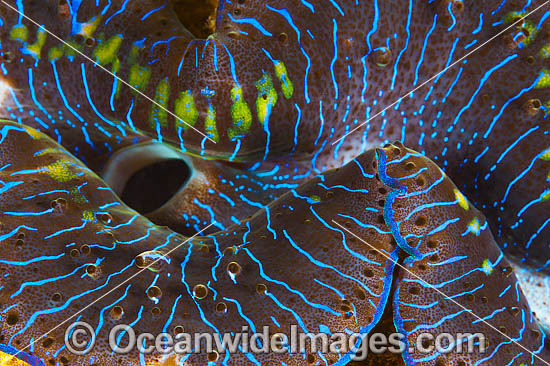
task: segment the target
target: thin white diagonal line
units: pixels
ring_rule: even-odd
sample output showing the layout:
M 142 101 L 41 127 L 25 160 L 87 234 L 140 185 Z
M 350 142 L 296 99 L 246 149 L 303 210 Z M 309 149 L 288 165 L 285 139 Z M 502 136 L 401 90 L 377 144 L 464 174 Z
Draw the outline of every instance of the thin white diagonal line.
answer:
M 381 250 L 375 247 L 333 219 L 332 218 L 332 222 L 352 235 L 391 261 L 397 266 L 424 283 L 429 287 L 437 292 L 442 295 L 445 299 L 449 300 L 462 309 L 469 313 L 476 318 L 481 322 L 484 323 L 497 332 L 533 356 L 537 358 L 543 362 L 547 365 L 550 366 L 550 362 L 545 360 L 516 341 L 514 341 L 511 337 L 507 335 L 485 320 L 477 315 L 475 313 L 447 295 L 442 291 L 425 281 L 419 276 L 402 265 L 392 258 L 387 254 Z
M 54 331 L 68 322 L 73 318 L 86 310 L 128 282 L 145 271 L 150 269 L 154 265 L 158 262 L 162 260 L 162 258 L 158 258 L 150 264 L 137 272 L 133 275 L 128 278 L 93 301 L 67 318 L 56 326 L 35 340 L 34 340 L 26 346 L 14 354 L 13 357 L 14 358 L 20 353 L 37 343 L 40 340 L 49 334 Z M 191 240 L 204 231 L 213 225 L 215 223 L 211 223 L 205 227 L 166 253 L 164 254 L 167 256 L 169 255 Z
M 136 92 L 140 95 L 178 120 L 182 122 L 201 135 L 206 138 L 211 142 L 216 143 L 215 141 L 200 131 L 192 125 L 185 121 L 145 94 L 100 64 L 92 59 L 88 56 L 65 41 L 52 32 L 47 29 L 34 20 L 18 10 L 4 0 L 0 0 L 6 6 L 37 26 L 38 28 L 42 29 L 56 39 L 87 60 L 100 68 Z
M 402 101 L 408 96 L 432 81 L 440 75 L 444 73 L 449 69 L 453 67 L 471 55 L 476 52 L 489 43 L 513 27 L 521 22 L 526 18 L 533 14 L 549 3 L 550 3 L 550 0 L 548 0 L 527 14 L 521 17 L 503 30 L 492 37 L 475 48 L 464 56 L 460 58 L 444 69 L 418 86 L 408 92 L 365 121 L 338 139 L 331 143 L 333 146 L 346 137 L 361 128 L 372 120 L 380 115 L 390 108 L 394 106 Z

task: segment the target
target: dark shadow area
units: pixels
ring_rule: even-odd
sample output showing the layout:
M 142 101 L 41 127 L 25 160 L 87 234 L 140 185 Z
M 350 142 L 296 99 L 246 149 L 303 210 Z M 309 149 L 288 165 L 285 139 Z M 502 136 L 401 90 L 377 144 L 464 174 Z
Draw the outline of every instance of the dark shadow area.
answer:
M 177 159 L 170 159 L 151 164 L 133 174 L 127 182 L 120 198 L 129 206 L 142 214 L 147 214 L 159 208 L 171 199 L 189 179 L 191 174 L 190 168 L 184 161 Z

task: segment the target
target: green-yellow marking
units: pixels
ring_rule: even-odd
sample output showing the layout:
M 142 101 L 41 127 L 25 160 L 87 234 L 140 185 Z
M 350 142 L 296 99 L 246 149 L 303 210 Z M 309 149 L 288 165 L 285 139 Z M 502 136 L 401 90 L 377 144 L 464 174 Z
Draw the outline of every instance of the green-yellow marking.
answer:
M 457 189 L 455 187 L 454 192 L 456 200 L 457 198 L 458 203 L 464 210 L 468 211 L 469 209 L 469 205 L 468 201 L 464 195 Z
M 62 149 L 58 148 L 47 148 L 42 150 L 41 150 L 33 155 L 37 157 L 42 156 L 49 154 L 53 154 L 66 153 L 66 151 Z M 41 136 L 36 137 L 39 138 L 41 138 Z
M 474 235 L 479 236 L 480 234 L 480 225 L 479 221 L 477 217 L 473 217 L 475 218 L 468 224 L 469 231 L 473 233 Z
M 134 44 L 131 49 L 129 55 L 128 59 L 128 63 L 132 65 L 136 63 L 137 63 L 140 49 L 141 49 L 138 45 Z
M 18 25 L 13 26 L 10 32 L 10 39 L 14 41 L 26 42 L 27 41 L 29 36 L 29 32 L 28 28 L 24 25 L 20 24 L 16 24 Z
M 114 36 L 108 41 L 97 46 L 93 53 L 93 55 L 98 63 L 105 65 L 109 63 L 113 63 L 113 70 L 116 72 L 120 67 L 120 63 L 115 51 L 115 59 L 109 60 L 110 54 L 118 41 L 116 38 L 120 38 L 120 43 L 122 40 L 122 36 Z M 66 41 L 66 44 L 61 44 L 51 48 L 48 53 L 48 57 L 50 61 L 54 61 L 66 56 L 68 57 L 75 56 L 79 53 L 83 52 L 83 46 L 72 38 Z M 95 17 L 88 23 L 82 25 L 78 34 L 89 39 L 91 37 L 101 22 L 101 17 Z M 36 53 L 36 49 L 31 49 L 31 47 L 42 48 L 43 44 L 45 41 L 45 34 L 44 37 L 44 41 L 40 40 L 42 35 L 38 34 L 37 41 L 34 45 L 26 47 Z M 37 52 L 38 58 L 41 53 Z M 40 29 L 39 32 L 44 30 Z
M 157 124 L 157 123 L 164 127 L 168 126 L 168 115 L 167 111 L 170 92 L 170 86 L 168 78 L 163 78 L 159 83 L 156 90 L 154 100 L 158 104 L 153 104 L 151 109 L 150 116 L 150 122 L 153 129 Z
M 46 169 L 45 173 L 51 177 L 59 182 L 64 183 L 76 178 L 76 174 L 70 170 L 67 163 L 63 161 L 57 161 L 52 163 L 45 167 Z
M 146 89 L 150 80 L 151 74 L 151 69 L 147 67 L 143 67 L 138 64 L 140 50 L 145 47 L 141 47 L 134 43 L 129 53 L 127 60 L 127 62 L 130 66 L 129 74 L 128 79 L 129 84 L 138 90 L 142 92 Z M 118 98 L 119 90 L 118 88 L 116 97 Z M 135 95 L 136 91 L 131 90 Z
M 78 34 L 79 34 L 85 37 L 92 37 L 101 22 L 101 16 L 98 16 L 93 18 L 87 23 L 85 23 L 81 24 L 80 30 Z
M 197 109 L 195 105 L 193 94 L 189 89 L 185 91 L 180 93 L 180 96 L 176 99 L 174 107 L 174 113 L 180 118 L 175 121 L 176 130 L 179 126 L 186 130 L 191 125 L 195 125 L 199 114 Z
M 71 46 L 72 46 L 72 48 L 66 45 L 64 45 L 64 48 L 65 56 L 69 57 L 74 56 L 76 56 L 80 53 L 78 52 L 83 52 L 83 46 L 74 41 L 70 41 L 66 42 Z M 76 49 L 77 51 L 74 50 Z
M 229 139 L 233 139 L 238 136 L 245 134 L 250 129 L 252 122 L 252 114 L 248 105 L 244 100 L 243 95 L 243 91 L 241 86 L 235 86 L 231 91 L 231 98 L 233 103 L 231 113 L 234 127 L 229 128 L 228 133 Z
M 85 204 L 87 201 L 85 197 L 81 194 L 77 187 L 73 187 L 70 192 L 71 196 L 73 201 L 80 204 Z
M 50 49 L 48 55 L 50 61 L 54 61 L 59 59 L 64 56 L 70 57 L 73 56 L 73 57 L 77 55 L 77 51 L 82 52 L 82 45 L 77 43 L 72 40 L 68 40 L 65 44 L 61 44 Z
M 536 25 L 533 21 L 524 18 L 522 23 L 518 23 L 518 28 L 522 28 L 527 31 L 528 35 L 522 42 L 526 47 L 533 42 L 538 34 L 539 31 Z M 509 12 L 504 18 L 504 24 L 510 24 L 516 22 L 518 18 L 526 16 L 528 12 Z
M 150 68 L 144 67 L 137 64 L 133 64 L 130 68 L 128 80 L 129 84 L 140 91 L 144 91 L 147 87 L 151 76 L 151 72 Z
M 206 118 L 204 124 L 206 134 L 209 135 L 210 138 L 216 142 L 218 142 L 219 138 L 219 136 L 216 124 L 216 111 L 212 104 L 210 100 L 210 98 L 208 98 L 208 109 Z
M 294 87 L 292 82 L 289 78 L 288 73 L 286 67 L 284 63 L 280 61 L 275 61 L 274 66 L 276 75 L 281 82 L 281 86 L 283 93 L 284 97 L 287 99 L 291 98 L 294 92 Z
M 103 66 L 110 64 L 112 64 L 112 68 L 114 72 L 118 72 L 120 68 L 121 64 L 118 56 L 118 52 L 121 46 L 123 39 L 122 35 L 115 35 L 110 38 L 106 41 L 102 41 L 93 51 L 92 55 L 99 64 Z
M 41 28 L 37 29 L 37 34 L 35 43 L 31 45 L 26 45 L 24 48 L 32 55 L 38 60 L 40 60 L 41 56 L 41 52 L 43 47 L 45 44 L 47 38 L 47 34 L 45 30 Z
M 549 147 L 543 151 L 541 157 L 539 158 L 546 161 L 550 161 L 550 147 Z
M 482 270 L 488 275 L 490 275 L 493 271 L 493 266 L 489 259 L 485 259 L 482 264 Z
M 541 202 L 543 202 L 550 201 L 550 189 L 546 189 L 541 195 L 540 198 Z
M 535 86 L 535 89 L 540 89 L 550 87 L 550 70 L 545 68 L 541 72 L 541 76 L 540 74 L 539 80 Z
M 64 56 L 64 48 L 61 44 L 60 46 L 56 46 L 51 48 L 48 53 L 48 57 L 50 61 L 54 61 L 59 59 Z
M 83 213 L 83 219 L 86 221 L 93 222 L 95 221 L 95 217 L 94 213 L 88 210 L 85 210 Z
M 550 43 L 542 47 L 540 51 L 539 50 L 539 55 L 543 58 L 550 58 Z
M 31 138 L 35 140 L 37 140 L 43 137 L 44 135 L 43 136 L 40 132 L 33 128 L 25 126 L 23 126 L 23 127 Z M 47 148 L 46 150 L 48 150 Z
M 278 96 L 276 91 L 273 85 L 272 79 L 270 75 L 266 73 L 255 85 L 258 90 L 258 97 L 256 101 L 256 105 L 258 118 L 260 122 L 265 125 L 269 120 L 271 113 L 272 109 L 275 105 L 277 101 Z

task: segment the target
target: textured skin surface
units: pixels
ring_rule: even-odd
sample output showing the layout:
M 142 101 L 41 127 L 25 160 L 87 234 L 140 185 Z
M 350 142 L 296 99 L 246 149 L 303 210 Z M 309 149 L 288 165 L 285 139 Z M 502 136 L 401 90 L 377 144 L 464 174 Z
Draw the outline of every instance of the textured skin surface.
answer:
M 137 327 L 154 333 L 183 324 L 187 332 L 238 331 L 245 325 L 260 327 L 268 325 L 290 334 L 290 324 L 303 324 L 304 330 L 317 331 L 322 323 L 332 331 L 368 331 L 378 321 L 387 300 L 394 263 L 325 223 L 337 212 L 349 212 L 349 201 L 366 207 L 375 203 L 359 190 L 376 192 L 380 183 L 373 178 L 372 153 L 344 168 L 341 173 L 331 172 L 286 195 L 242 224 L 212 236 L 194 240 L 166 256 L 172 261 L 157 273 L 145 271 L 86 311 L 85 318 L 96 324 L 105 322 L 94 357 L 103 365 L 137 362 L 136 354 L 117 359 L 105 352 L 108 328 L 116 323 L 105 314 L 116 303 L 124 308 L 124 320 L 139 319 Z M 26 204 L 2 202 L 4 213 L 3 227 L 16 229 L 5 235 L 4 241 L 12 247 L 2 256 L 2 271 L 9 274 L 2 290 L 2 299 L 29 298 L 3 314 L 3 334 L 11 344 L 22 345 L 48 331 L 50 327 L 93 300 L 102 288 L 116 284 L 138 272 L 135 258 L 144 251 L 168 252 L 186 239 L 170 230 L 157 227 L 124 206 L 101 181 L 67 153 L 57 150 L 37 158 L 17 150 L 17 146 L 32 144 L 36 151 L 58 147 L 52 141 L 39 135 L 30 136 L 25 130 L 10 124 L 3 124 L 2 155 L 17 163 L 2 170 L 2 181 L 12 197 Z M 382 228 L 375 232 L 350 224 L 350 228 L 371 238 L 380 249 L 397 257 L 391 234 Z M 61 160 L 67 166 L 66 179 L 56 181 L 54 177 L 38 181 L 28 170 L 37 170 Z M 63 330 L 50 334 L 55 341 L 51 348 L 42 347 L 36 353 L 47 360 L 46 353 L 63 345 Z M 158 304 L 147 300 L 146 290 L 154 280 L 164 293 Z M 209 287 L 209 296 L 200 300 L 190 294 L 198 283 Z M 241 268 L 234 286 L 228 271 L 229 262 L 237 262 Z M 339 185 L 342 174 L 356 177 L 345 189 L 330 187 Z M 376 212 L 364 211 L 357 219 L 363 222 L 376 221 Z M 98 275 L 79 278 L 91 264 L 96 264 Z M 243 354 L 232 356 L 230 364 L 249 362 Z M 42 265 L 53 266 L 49 272 L 37 275 L 33 269 Z M 280 359 L 289 365 L 302 364 L 306 361 L 287 357 Z M 217 314 L 214 307 L 221 302 L 227 305 L 227 314 Z M 63 299 L 54 305 L 50 299 L 53 293 L 60 293 Z M 189 364 L 205 363 L 204 354 L 199 358 L 188 359 Z M 162 309 L 160 317 L 151 316 L 151 310 L 156 306 Z M 266 294 L 255 291 L 259 283 L 267 286 Z M 28 225 L 20 227 L 26 216 L 35 218 Z M 264 363 L 273 355 L 259 355 L 258 361 Z M 44 187 L 57 189 L 54 193 L 44 194 Z M 35 249 L 39 244 L 42 255 L 37 258 Z M 47 281 L 48 285 L 37 286 L 37 280 Z M 296 224 L 286 225 L 283 215 Z M 77 280 L 81 282 L 78 287 L 67 285 Z M 169 322 L 170 308 L 177 310 Z M 315 239 L 319 236 L 326 238 L 322 244 Z M 264 314 L 271 314 L 274 320 L 268 321 Z M 323 197 L 319 202 L 308 197 Z M 9 316 L 18 318 L 14 325 Z M 94 244 L 87 241 L 95 236 Z M 301 230 L 305 223 L 309 230 Z
M 191 176 L 185 181 L 184 188 L 175 193 L 168 202 L 152 212 L 141 212 L 157 224 L 167 226 L 180 233 L 192 234 L 211 223 L 214 225 L 205 231 L 211 233 L 224 229 L 240 220 L 245 219 L 289 190 L 297 187 L 311 175 L 311 170 L 302 162 L 288 162 L 274 167 L 264 167 L 250 171 L 246 167 L 219 161 L 200 159 L 183 155 L 156 142 L 147 141 L 117 151 L 104 170 L 103 178 L 120 196 L 123 191 L 124 184 L 130 174 L 156 159 L 153 154 L 183 159 L 191 169 Z M 287 173 L 292 172 L 292 178 L 280 179 L 273 174 L 282 169 Z M 165 152 L 160 147 L 170 152 Z
M 8 8 L 1 7 L 0 65 L 3 80 L 10 85 L 2 112 L 7 117 L 48 134 L 97 173 L 104 173 L 104 168 L 119 152 L 155 138 L 188 154 L 197 174 L 169 205 L 148 217 L 185 234 L 214 222 L 215 230 L 228 228 L 237 221 L 242 226 L 249 215 L 315 175 L 343 164 L 370 148 L 396 139 L 432 158 L 486 216 L 501 249 L 523 265 L 543 273 L 550 271 L 549 232 L 550 228 L 548 178 L 549 171 L 548 88 L 549 32 L 547 8 L 542 10 L 497 39 L 383 113 L 354 134 L 337 139 L 485 41 L 496 35 L 522 12 L 533 9 L 542 2 L 480 1 L 317 1 L 223 1 L 218 10 L 216 33 L 206 41 L 197 41 L 181 25 L 171 8 L 160 1 L 20 1 L 8 2 L 155 100 L 155 105 L 110 76 Z M 419 258 L 423 251 L 399 240 L 398 227 L 390 232 L 404 251 Z M 181 119 L 218 142 L 214 144 L 186 125 Z M 180 119 L 159 108 L 158 104 L 175 113 Z M 439 318 L 453 310 L 440 310 Z M 270 216 L 271 206 L 266 206 L 266 219 Z M 51 169 L 63 171 L 63 163 Z M 448 239 L 456 240 L 456 231 Z M 505 359 L 509 353 L 497 354 Z
M 13 5 L 143 92 L 187 122 L 175 118 L 79 56 L 48 35 L 40 49 L 36 27 L 3 6 L 2 46 L 4 78 L 18 93 L 8 116 L 43 130 L 84 160 L 95 172 L 101 170 L 101 157 L 136 137 L 135 127 L 162 141 L 171 141 L 186 153 L 218 159 L 254 161 L 273 160 L 264 165 L 277 168 L 284 181 L 296 174 L 277 160 L 291 161 L 303 159 L 313 172 L 340 165 L 367 148 L 397 139 L 435 160 L 475 204 L 486 213 L 499 244 L 508 253 L 542 270 L 548 271 L 548 176 L 547 81 L 549 30 L 545 8 L 483 48 L 368 123 L 362 130 L 332 145 L 340 137 L 443 69 L 504 29 L 517 15 L 535 8 L 540 2 L 513 3 L 509 1 L 383 1 L 365 2 L 324 0 L 313 5 L 306 1 L 267 1 L 222 2 L 218 11 L 216 33 L 206 41 L 196 41 L 180 24 L 171 8 L 155 1 L 81 1 L 69 6 L 50 0 L 38 2 L 22 1 Z M 26 38 L 13 37 L 21 23 L 29 29 Z M 215 144 L 190 128 L 188 123 L 219 142 Z
M 93 361 L 102 365 L 180 362 L 172 356 L 161 358 L 157 353 L 140 359 L 136 353 L 114 357 L 109 354 L 108 330 L 119 322 L 132 322 L 136 333 L 170 331 L 180 324 L 189 333 L 238 331 L 244 326 L 261 330 L 264 324 L 290 335 L 290 324 L 299 324 L 304 331 L 343 331 L 368 332 L 380 319 L 388 297 L 403 301 L 405 296 L 390 295 L 394 265 L 400 251 L 390 227 L 397 223 L 404 238 L 426 230 L 442 232 L 438 221 L 430 220 L 421 230 L 403 220 L 401 224 L 397 221 L 408 209 L 424 214 L 415 204 L 433 201 L 433 215 L 457 223 L 461 232 L 474 215 L 484 221 L 482 215 L 473 208 L 467 212 L 455 196 L 458 191 L 448 178 L 426 190 L 416 185 L 421 174 L 427 185 L 443 174 L 435 164 L 402 146 L 367 152 L 343 167 L 326 172 L 284 195 L 246 221 L 214 235 L 194 239 L 182 245 L 186 238 L 165 228 L 156 226 L 123 204 L 97 176 L 46 136 L 13 123 L 2 123 L 0 153 L 2 160 L 1 180 L 11 199 L 2 194 L 4 248 L 0 264 L 4 278 L 0 295 L 6 310 L 2 312 L 2 336 L 11 345 L 22 347 L 44 334 L 48 334 L 34 350 L 36 356 L 48 361 L 85 365 Z M 113 288 L 127 279 L 131 279 L 79 314 L 79 318 L 93 324 L 98 337 L 93 352 L 77 359 L 63 348 L 64 328 L 51 329 L 97 298 L 104 288 Z M 262 364 L 302 365 L 338 361 L 338 355 L 311 355 L 314 359 L 269 353 L 260 355 L 228 354 L 218 356 L 230 365 L 252 364 L 254 359 Z M 495 306 L 517 307 L 525 316 L 506 322 L 511 334 L 539 328 L 528 315 L 529 308 L 520 289 L 516 288 L 514 296 L 486 302 L 487 312 Z M 483 248 L 480 253 L 501 266 L 507 262 L 486 229 L 481 236 L 470 235 L 467 246 Z M 391 214 L 384 216 L 382 206 L 391 205 L 389 188 L 383 183 L 386 175 L 402 178 L 410 176 L 403 185 L 412 198 L 398 195 L 400 209 L 385 208 Z M 490 361 L 501 365 L 518 352 L 515 344 L 498 346 L 494 334 L 489 334 L 489 350 L 500 350 Z M 517 283 L 514 275 L 503 278 L 484 275 L 483 283 L 490 290 Z M 534 338 L 529 332 L 517 339 L 525 346 L 539 354 L 545 337 Z M 141 271 L 143 252 L 162 254 L 164 259 L 150 270 Z M 183 364 L 196 365 L 206 363 L 207 355 L 203 353 L 182 359 Z M 454 265 L 445 269 L 449 276 L 460 276 L 465 267 Z M 152 285 L 162 290 L 157 300 L 146 297 Z M 439 259 L 430 262 L 444 262 L 453 254 L 442 248 Z M 479 267 L 478 252 L 463 261 Z M 373 244 L 366 245 L 345 230 L 353 232 Z M 123 316 L 113 315 L 115 305 L 123 308 Z M 206 296 L 198 295 L 197 285 L 208 289 Z M 454 210 L 437 208 L 450 200 Z M 387 163 L 380 163 L 380 154 L 391 155 Z M 449 238 L 456 238 L 458 233 L 444 228 Z M 470 355 L 472 360 L 481 360 L 484 354 Z M 416 169 L 405 168 L 410 161 L 415 161 Z M 527 364 L 536 364 L 532 358 L 521 359 Z M 230 265 L 238 262 L 238 271 L 231 271 Z M 418 198 L 415 192 L 431 196 Z M 429 325 L 433 318 L 428 315 L 425 320 Z M 333 219 L 347 229 L 339 229 Z M 261 292 L 258 286 L 263 284 L 267 290 Z M 400 289 L 406 279 L 400 277 Z M 216 311 L 224 303 L 224 312 Z M 22 151 L 21 146 L 33 146 Z
M 464 198 L 447 176 L 431 162 L 418 155 L 413 155 L 397 164 L 388 163 L 387 173 L 405 187 L 407 193 L 398 196 L 394 202 L 393 219 L 399 227 L 399 235 L 420 252 L 417 259 L 410 257 L 403 264 L 410 271 L 400 270 L 393 299 L 394 320 L 397 329 L 407 335 L 408 344 L 415 345 L 418 335 L 428 332 L 435 337 L 442 333 L 483 333 L 489 346 L 484 356 L 452 353 L 443 356 L 436 352 L 407 352 L 403 357 L 407 365 L 433 365 L 435 361 L 443 365 L 476 364 L 487 362 L 495 365 L 540 363 L 541 359 L 535 359 L 543 352 L 544 340 L 535 351 L 533 355 L 516 345 L 509 347 L 511 341 L 500 332 L 513 339 L 535 344 L 543 337 L 532 314 L 523 310 L 527 305 L 509 263 L 498 248 L 489 244 L 494 242 L 485 217 Z M 491 327 L 480 320 L 490 321 Z M 434 316 L 445 313 L 445 317 Z M 412 163 L 408 170 L 403 168 Z

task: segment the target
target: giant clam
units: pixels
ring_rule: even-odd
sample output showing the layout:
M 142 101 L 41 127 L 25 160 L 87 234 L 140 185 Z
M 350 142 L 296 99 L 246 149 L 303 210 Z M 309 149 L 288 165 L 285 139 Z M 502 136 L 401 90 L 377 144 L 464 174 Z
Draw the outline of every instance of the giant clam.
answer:
M 21 0 L 4 2 L 1 7 L 0 67 L 5 91 L 2 112 L 7 121 L 0 123 L 0 240 L 5 249 L 1 257 L 2 356 L 26 348 L 20 362 L 97 364 L 182 363 L 345 364 L 351 354 L 222 355 L 164 356 L 115 355 L 105 352 L 104 322 L 128 321 L 141 330 L 234 331 L 243 325 L 289 327 L 292 322 L 320 330 L 370 332 L 391 307 L 396 330 L 412 339 L 419 330 L 484 329 L 490 339 L 488 355 L 402 353 L 405 365 L 542 364 L 548 356 L 544 338 L 508 262 L 528 274 L 520 276 L 543 325 L 549 312 L 528 280 L 535 272 L 544 286 L 550 268 L 549 170 L 548 89 L 550 85 L 548 4 L 541 1 L 379 0 L 253 0 L 219 1 L 214 34 L 199 41 L 182 24 L 170 1 L 150 0 Z M 76 357 L 64 351 L 62 329 L 48 330 L 110 288 L 120 275 L 139 275 L 77 316 L 97 325 L 99 343 L 91 355 Z M 205 227 L 207 235 L 167 252 Z M 457 303 L 442 301 L 434 285 Z

